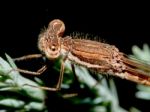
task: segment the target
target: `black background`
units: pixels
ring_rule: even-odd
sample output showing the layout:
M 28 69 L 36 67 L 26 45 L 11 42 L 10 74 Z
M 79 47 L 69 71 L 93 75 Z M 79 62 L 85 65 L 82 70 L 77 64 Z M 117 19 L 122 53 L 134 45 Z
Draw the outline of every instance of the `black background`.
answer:
M 23 56 L 23 55 L 35 53 L 39 53 L 37 46 L 37 41 L 38 35 L 42 28 L 46 27 L 50 21 L 57 18 L 63 20 L 66 26 L 66 30 L 65 34 L 71 33 L 75 31 L 92 34 L 97 36 L 106 42 L 110 44 L 116 45 L 121 51 L 127 54 L 131 54 L 131 49 L 132 45 L 137 45 L 142 47 L 144 42 L 150 44 L 150 40 L 149 39 L 150 35 L 149 24 L 149 17 L 148 7 L 139 3 L 129 4 L 131 3 L 117 3 L 119 2 L 113 4 L 109 2 L 107 3 L 99 3 L 93 2 L 89 3 L 85 2 L 84 3 L 71 1 L 69 5 L 67 1 L 64 5 L 58 1 L 55 3 L 50 2 L 50 3 L 42 1 L 44 2 L 39 2 L 40 5 L 36 5 L 37 2 L 33 3 L 13 3 L 9 2 L 7 3 L 1 4 L 0 15 L 0 52 L 1 56 L 4 56 L 4 53 L 8 53 L 10 56 L 15 57 Z M 148 101 L 139 100 L 135 99 L 134 93 L 136 89 L 135 88 L 135 84 L 131 82 L 124 80 L 116 78 L 116 83 L 119 96 L 120 100 L 120 105 L 124 108 L 129 109 L 132 105 L 144 111 L 148 110 Z

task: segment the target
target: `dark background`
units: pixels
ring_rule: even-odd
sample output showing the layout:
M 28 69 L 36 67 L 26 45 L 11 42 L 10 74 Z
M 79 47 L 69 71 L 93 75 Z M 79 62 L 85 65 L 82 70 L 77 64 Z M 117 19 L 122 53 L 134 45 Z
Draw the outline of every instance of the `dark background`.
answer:
M 63 20 L 66 26 L 66 30 L 65 34 L 69 34 L 75 31 L 92 34 L 99 37 L 107 43 L 115 45 L 123 52 L 127 54 L 131 54 L 131 49 L 132 45 L 137 45 L 142 47 L 144 42 L 150 44 L 149 36 L 150 38 L 149 22 L 150 18 L 149 17 L 148 7 L 143 5 L 140 3 L 136 4 L 124 3 L 115 3 L 113 4 L 109 2 L 104 4 L 102 3 L 95 3 L 94 1 L 91 3 L 84 2 L 83 4 L 79 2 L 71 2 L 70 4 L 66 3 L 65 5 L 57 1 L 56 3 L 40 2 L 39 1 L 40 5 L 33 4 L 29 3 L 19 3 L 13 4 L 9 2 L 4 4 L 5 5 L 1 4 L 0 14 L 0 52 L 1 56 L 4 56 L 4 53 L 8 53 L 10 56 L 15 57 L 23 56 L 23 55 L 35 53 L 40 53 L 37 47 L 37 43 L 38 35 L 43 27 L 47 27 L 48 23 L 52 20 L 56 18 Z M 121 79 L 115 78 L 119 96 L 120 100 L 120 105 L 124 108 L 129 109 L 132 105 L 144 111 L 148 110 L 148 105 L 149 101 L 137 100 L 134 95 L 135 90 L 135 84 L 131 82 Z

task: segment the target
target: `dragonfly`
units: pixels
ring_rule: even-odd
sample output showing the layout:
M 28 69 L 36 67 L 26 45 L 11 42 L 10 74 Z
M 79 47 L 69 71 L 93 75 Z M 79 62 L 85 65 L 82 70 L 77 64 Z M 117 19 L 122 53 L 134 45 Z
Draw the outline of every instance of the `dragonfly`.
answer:
M 75 38 L 71 36 L 63 36 L 65 31 L 65 26 L 64 22 L 58 19 L 53 19 L 48 25 L 47 29 L 40 33 L 38 39 L 38 47 L 41 52 L 40 54 L 32 54 L 13 59 L 13 60 L 18 61 L 29 59 L 45 57 L 46 58 L 50 61 L 55 60 L 59 58 L 61 58 L 61 64 L 60 73 L 58 81 L 56 85 L 56 87 L 42 87 L 40 88 L 52 91 L 56 91 L 61 89 L 61 84 L 62 84 L 65 65 L 66 60 L 68 60 L 74 65 L 79 65 L 91 70 L 95 71 L 95 72 L 103 74 L 107 74 L 118 77 L 135 82 L 141 84 L 145 85 L 150 86 L 150 65 L 142 63 L 136 60 L 130 58 L 122 52 L 120 52 L 118 48 L 116 46 L 101 42 L 94 41 L 92 40 Z M 16 70 L 27 74 L 36 75 L 40 75 L 47 69 L 47 65 L 45 65 L 35 72 L 27 70 L 25 70 L 17 68 Z

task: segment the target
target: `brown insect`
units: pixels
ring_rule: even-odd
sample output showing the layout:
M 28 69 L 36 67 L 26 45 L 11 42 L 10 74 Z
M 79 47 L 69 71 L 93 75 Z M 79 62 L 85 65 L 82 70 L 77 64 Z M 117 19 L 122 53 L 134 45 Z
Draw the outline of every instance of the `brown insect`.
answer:
M 41 54 L 36 54 L 25 56 L 18 58 L 14 59 L 19 61 L 21 60 L 35 58 L 46 57 L 49 61 L 54 60 L 60 57 L 62 58 L 60 74 L 58 82 L 55 88 L 41 87 L 41 88 L 53 91 L 59 90 L 63 79 L 64 68 L 64 64 L 66 60 L 70 60 L 73 64 L 77 64 L 83 66 L 87 68 L 103 74 L 109 74 L 115 76 L 132 81 L 137 83 L 146 85 L 150 86 L 150 72 L 150 66 L 138 62 L 130 59 L 116 48 L 114 45 L 110 45 L 108 44 L 90 40 L 82 39 L 74 39 L 70 36 L 67 36 L 63 37 L 63 34 L 65 30 L 65 26 L 63 22 L 59 19 L 55 19 L 49 23 L 48 28 L 43 32 L 39 35 L 38 44 L 39 50 L 43 53 Z M 29 74 L 35 75 L 39 75 L 43 73 L 47 68 L 45 64 L 43 67 L 36 72 L 32 72 L 27 70 L 17 69 L 17 71 L 18 71 Z

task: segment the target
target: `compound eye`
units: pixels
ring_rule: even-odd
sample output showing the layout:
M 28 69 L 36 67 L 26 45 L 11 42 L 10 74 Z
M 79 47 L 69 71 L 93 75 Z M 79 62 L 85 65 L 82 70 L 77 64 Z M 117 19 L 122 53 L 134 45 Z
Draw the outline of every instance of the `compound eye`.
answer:
M 53 45 L 51 48 L 52 51 L 55 51 L 56 49 L 55 45 L 54 47 Z

